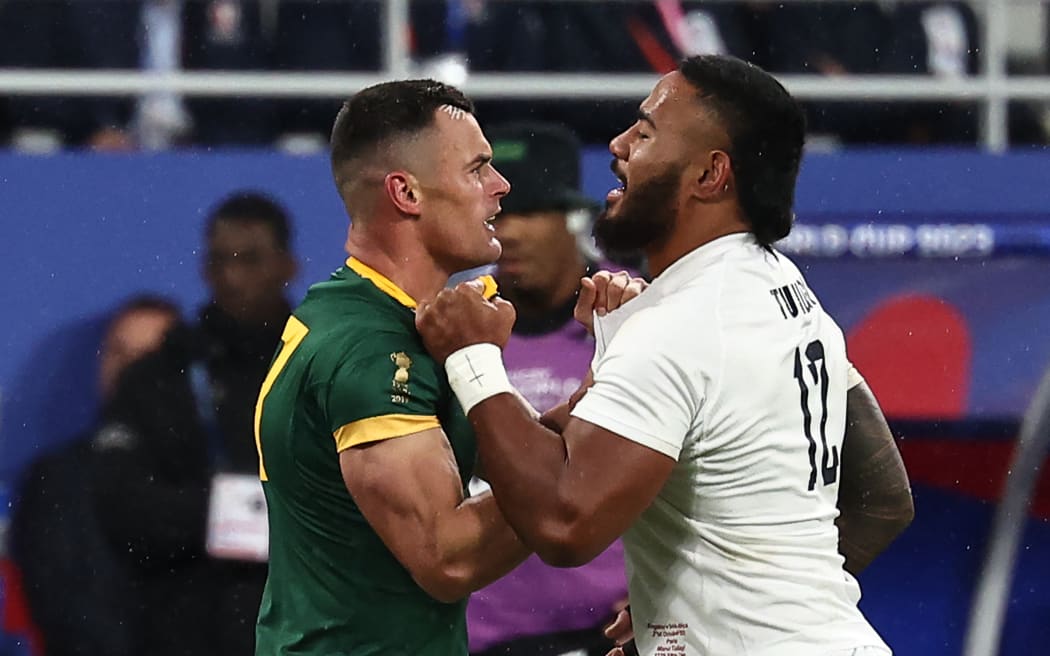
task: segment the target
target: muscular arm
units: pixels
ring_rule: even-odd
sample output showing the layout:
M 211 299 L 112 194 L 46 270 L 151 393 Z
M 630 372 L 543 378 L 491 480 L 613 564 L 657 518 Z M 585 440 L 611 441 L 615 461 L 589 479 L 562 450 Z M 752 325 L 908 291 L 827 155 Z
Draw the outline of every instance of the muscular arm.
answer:
M 479 452 L 486 467 L 487 477 L 505 517 L 524 542 L 549 564 L 566 567 L 579 566 L 593 559 L 626 530 L 656 496 L 674 466 L 674 459 L 585 421 L 567 416 L 563 433 L 559 434 L 534 420 L 523 405 L 511 394 L 499 394 L 479 403 L 468 414 L 478 436 Z
M 349 448 L 340 453 L 340 466 L 348 490 L 372 527 L 421 588 L 437 600 L 448 603 L 459 600 L 510 571 L 527 556 L 527 551 L 503 518 L 490 492 L 464 500 L 463 488 L 452 450 L 443 431 L 436 428 L 414 434 Z
M 874 396 L 866 384 L 862 382 L 847 392 L 847 423 L 842 452 L 841 479 L 838 504 L 840 515 L 836 522 L 840 533 L 839 548 L 845 559 L 845 569 L 855 575 L 863 570 L 908 526 L 915 514 L 907 475 L 893 437 Z
M 563 432 L 568 423 L 571 416 L 571 411 L 586 392 L 594 383 L 593 378 L 593 372 L 589 369 L 586 377 L 581 383 L 578 389 L 571 395 L 567 401 L 558 405 L 544 413 L 539 419 L 542 424 L 549 429 L 559 434 Z

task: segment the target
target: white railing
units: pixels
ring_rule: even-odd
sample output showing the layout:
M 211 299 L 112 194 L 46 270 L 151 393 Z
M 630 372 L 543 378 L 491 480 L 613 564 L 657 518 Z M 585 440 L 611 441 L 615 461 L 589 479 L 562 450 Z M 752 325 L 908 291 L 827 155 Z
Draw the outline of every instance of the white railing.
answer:
M 405 27 L 408 21 L 408 0 L 389 0 L 383 4 L 384 70 L 373 74 L 233 72 L 182 72 L 163 74 L 118 70 L 84 70 L 0 69 L 0 94 L 35 95 L 137 95 L 156 90 L 171 90 L 189 96 L 319 97 L 342 98 L 372 83 L 416 73 L 409 53 Z M 828 77 L 803 75 L 777 76 L 794 95 L 803 100 L 855 100 L 878 101 L 925 100 L 975 100 L 982 105 L 981 144 L 990 151 L 1001 152 L 1007 148 L 1007 103 L 1011 100 L 1050 100 L 1050 76 L 1006 76 L 1007 19 L 1008 0 L 978 0 L 983 4 L 982 73 L 974 76 L 952 78 L 906 75 L 872 75 Z M 651 74 L 470 74 L 459 87 L 475 99 L 617 99 L 645 97 L 657 78 Z

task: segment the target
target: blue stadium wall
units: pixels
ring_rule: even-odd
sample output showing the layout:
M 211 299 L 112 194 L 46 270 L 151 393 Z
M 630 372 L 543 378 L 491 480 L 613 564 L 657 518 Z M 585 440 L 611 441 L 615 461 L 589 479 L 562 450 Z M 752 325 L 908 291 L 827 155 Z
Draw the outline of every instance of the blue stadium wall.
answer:
M 1013 432 L 1050 357 L 1050 153 L 1034 151 L 995 156 L 963 151 L 871 151 L 809 155 L 804 164 L 796 203 L 799 225 L 784 249 L 792 251 L 825 305 L 844 327 L 875 390 L 911 427 L 902 442 L 916 488 L 917 520 L 900 541 L 862 577 L 865 595 L 862 607 L 900 656 L 958 654 L 996 493 L 1007 465 Z M 150 291 L 169 295 L 192 315 L 206 295 L 200 279 L 202 221 L 211 206 L 238 187 L 264 190 L 288 205 L 296 222 L 295 247 L 303 268 L 290 294 L 295 298 L 343 262 L 347 220 L 329 179 L 326 159 L 257 152 L 190 152 L 149 155 L 66 154 L 46 157 L 0 154 L 0 303 L 5 321 L 0 337 L 0 481 L 13 489 L 30 459 L 71 439 L 90 423 L 95 402 L 95 352 L 106 313 L 132 293 Z M 1049 511 L 1031 517 L 1011 598 L 1003 654 L 1031 654 L 1038 644 L 1050 644 L 1050 544 Z M 599 200 L 613 184 L 606 153 L 597 148 L 585 154 L 584 190 Z M 943 389 L 915 395 L 915 382 L 931 381 Z M 908 319 L 924 322 L 926 335 L 912 335 Z

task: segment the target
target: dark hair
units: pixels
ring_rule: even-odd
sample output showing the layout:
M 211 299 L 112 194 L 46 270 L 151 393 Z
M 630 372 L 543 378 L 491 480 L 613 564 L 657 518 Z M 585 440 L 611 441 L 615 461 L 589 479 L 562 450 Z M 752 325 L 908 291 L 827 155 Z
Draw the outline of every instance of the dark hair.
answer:
M 161 313 L 171 316 L 177 323 L 182 317 L 181 312 L 177 304 L 172 300 L 164 296 L 147 292 L 136 294 L 122 301 L 112 312 L 107 323 L 107 331 L 112 329 L 119 321 L 135 313 L 144 311 Z
M 339 180 L 339 169 L 342 165 L 367 153 L 394 137 L 412 135 L 432 125 L 438 108 L 447 105 L 470 113 L 474 113 L 474 105 L 460 90 L 450 85 L 430 79 L 387 81 L 364 89 L 344 103 L 335 120 L 331 136 L 331 165 L 334 176 Z
M 162 295 L 146 292 L 136 294 L 123 301 L 117 306 L 112 315 L 116 319 L 138 311 L 154 311 L 173 315 L 177 317 L 181 314 L 180 309 L 174 301 Z
M 698 89 L 698 98 L 719 117 L 730 138 L 730 157 L 738 191 L 739 201 L 759 244 L 768 245 L 786 236 L 792 228 L 795 186 L 805 140 L 805 118 L 801 106 L 774 77 L 758 67 L 733 57 L 703 55 L 683 59 L 678 69 L 687 80 Z
M 289 216 L 284 207 L 267 195 L 253 190 L 241 190 L 227 197 L 209 213 L 206 223 L 206 235 L 209 240 L 213 236 L 216 224 L 222 221 L 228 221 L 263 224 L 269 228 L 279 249 L 287 252 L 291 246 L 291 229 Z

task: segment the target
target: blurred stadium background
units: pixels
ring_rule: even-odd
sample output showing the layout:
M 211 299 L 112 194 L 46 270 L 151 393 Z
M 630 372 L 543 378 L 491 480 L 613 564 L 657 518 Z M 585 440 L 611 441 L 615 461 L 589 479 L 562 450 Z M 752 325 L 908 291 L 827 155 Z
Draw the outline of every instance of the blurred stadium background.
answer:
M 90 392 L 103 316 L 131 293 L 144 289 L 170 294 L 190 313 L 205 297 L 199 277 L 203 213 L 233 188 L 258 187 L 286 203 L 296 220 L 296 249 L 303 263 L 294 298 L 343 261 L 344 212 L 329 182 L 323 138 L 341 99 L 373 81 L 427 74 L 458 84 L 478 101 L 482 124 L 525 117 L 563 121 L 586 141 L 584 190 L 599 200 L 614 183 L 603 144 L 628 122 L 660 72 L 691 52 L 725 52 L 756 60 L 774 72 L 806 103 L 813 131 L 797 197 L 798 226 L 781 248 L 795 255 L 813 287 L 847 332 L 850 350 L 889 414 L 915 488 L 916 521 L 862 579 L 863 609 L 900 656 L 1044 654 L 1050 638 L 1050 480 L 1038 477 L 1050 436 L 1037 390 L 1050 361 L 1050 59 L 1047 4 L 1036 0 L 852 2 L 631 2 L 260 0 L 1 0 L 0 10 L 0 245 L 0 304 L 6 316 L 0 372 L 0 512 L 14 500 L 25 465 L 86 427 L 96 402 Z M 33 653 L 7 577 L 0 580 L 0 655 Z M 143 38 L 146 22 L 159 41 Z

